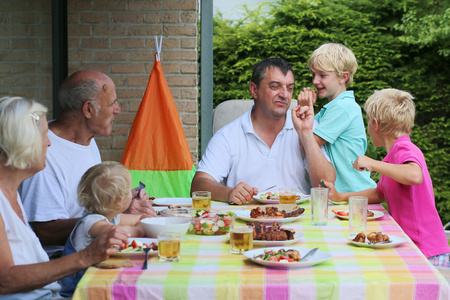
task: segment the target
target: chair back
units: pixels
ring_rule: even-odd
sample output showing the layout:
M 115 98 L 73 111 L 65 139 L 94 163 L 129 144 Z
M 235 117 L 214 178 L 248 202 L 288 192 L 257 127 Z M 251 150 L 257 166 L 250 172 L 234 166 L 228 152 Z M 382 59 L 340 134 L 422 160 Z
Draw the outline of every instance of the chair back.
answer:
M 214 134 L 221 128 L 232 121 L 236 119 L 251 109 L 254 103 L 254 99 L 235 99 L 231 100 L 227 100 L 219 104 L 214 110 L 213 115 L 213 119 L 212 130 Z M 292 100 L 290 108 L 297 106 L 297 100 Z

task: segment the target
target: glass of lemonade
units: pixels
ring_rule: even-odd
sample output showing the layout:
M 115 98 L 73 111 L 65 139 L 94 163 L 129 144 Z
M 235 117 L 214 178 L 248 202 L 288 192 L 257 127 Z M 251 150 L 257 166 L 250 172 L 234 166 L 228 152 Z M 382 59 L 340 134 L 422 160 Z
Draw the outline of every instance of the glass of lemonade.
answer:
M 192 205 L 194 209 L 198 210 L 202 210 L 211 209 L 211 193 L 208 191 L 197 191 L 192 193 Z
M 235 254 L 241 254 L 249 250 L 253 249 L 253 226 L 249 225 L 232 225 L 230 231 L 230 253 Z
M 279 189 L 279 203 L 282 204 L 296 204 L 296 196 L 297 198 L 296 192 L 296 188 L 286 187 L 284 187 Z
M 158 235 L 158 240 L 159 262 L 178 262 L 180 258 L 180 242 L 181 236 L 179 233 L 169 232 L 163 232 Z

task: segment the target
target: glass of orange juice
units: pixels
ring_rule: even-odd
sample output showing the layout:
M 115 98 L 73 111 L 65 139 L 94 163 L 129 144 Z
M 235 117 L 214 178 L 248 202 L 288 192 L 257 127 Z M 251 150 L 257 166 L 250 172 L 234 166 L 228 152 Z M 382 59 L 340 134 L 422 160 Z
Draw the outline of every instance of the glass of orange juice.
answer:
M 194 209 L 199 210 L 204 210 L 211 209 L 211 192 L 207 191 L 197 191 L 192 193 L 192 205 Z

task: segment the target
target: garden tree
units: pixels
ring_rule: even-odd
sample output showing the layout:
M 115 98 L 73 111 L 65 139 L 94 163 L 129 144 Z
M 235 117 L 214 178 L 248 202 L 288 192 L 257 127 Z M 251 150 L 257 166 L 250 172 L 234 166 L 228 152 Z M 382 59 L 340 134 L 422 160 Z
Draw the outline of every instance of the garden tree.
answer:
M 441 2 L 429 0 L 426 4 L 418 0 L 384 0 L 380 1 L 364 0 L 317 1 L 301 0 L 281 0 L 271 4 L 263 4 L 253 11 L 247 8 L 245 16 L 241 20 L 230 21 L 215 17 L 214 22 L 214 105 L 229 99 L 251 99 L 248 87 L 253 65 L 262 59 L 270 57 L 283 57 L 295 68 L 297 95 L 300 87 L 312 86 L 311 77 L 307 64 L 310 54 L 323 43 L 330 42 L 343 43 L 353 51 L 358 59 L 359 67 L 350 89 L 354 90 L 357 102 L 363 107 L 365 101 L 375 90 L 392 87 L 408 91 L 414 95 L 417 110 L 416 125 L 413 130 L 412 139 L 424 152 L 434 184 L 436 199 L 441 217 L 444 221 L 450 221 L 450 207 L 448 185 L 450 178 L 448 167 L 450 162 L 448 130 L 449 126 L 447 98 L 449 94 L 449 86 L 447 78 L 450 69 L 448 50 L 448 21 L 445 29 L 435 29 L 435 24 L 448 20 L 448 11 L 444 9 L 437 10 L 442 14 L 436 15 L 436 5 L 446 8 Z M 436 36 L 417 44 L 418 31 L 427 30 Z M 367 154 L 380 160 L 385 154 L 383 149 L 376 149 L 371 146 Z M 319 98 L 317 107 L 321 107 L 328 100 Z M 424 18 L 434 22 L 423 22 Z

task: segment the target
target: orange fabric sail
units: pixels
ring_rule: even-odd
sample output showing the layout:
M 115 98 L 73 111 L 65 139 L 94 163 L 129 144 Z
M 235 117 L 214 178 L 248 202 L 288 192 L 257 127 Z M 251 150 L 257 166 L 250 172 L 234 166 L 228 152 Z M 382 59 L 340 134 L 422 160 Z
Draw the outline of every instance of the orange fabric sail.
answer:
M 157 51 L 154 64 L 145 93 L 134 120 L 122 158 L 121 163 L 129 169 L 132 174 L 134 187 L 140 180 L 147 185 L 146 190 L 149 195 L 155 197 L 176 197 L 189 196 L 190 182 L 195 173 L 195 169 L 189 147 L 187 142 L 176 106 L 164 76 L 159 58 L 159 54 Z M 179 185 L 184 185 L 180 189 Z

